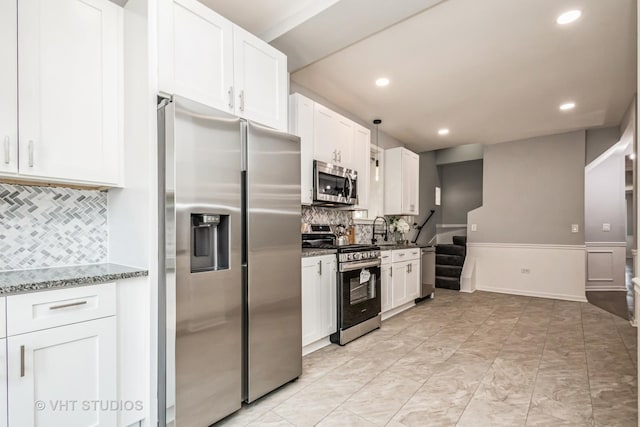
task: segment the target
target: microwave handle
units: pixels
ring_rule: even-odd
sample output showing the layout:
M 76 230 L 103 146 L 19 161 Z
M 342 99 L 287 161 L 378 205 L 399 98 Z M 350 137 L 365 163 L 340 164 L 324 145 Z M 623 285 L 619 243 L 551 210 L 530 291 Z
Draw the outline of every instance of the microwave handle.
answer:
M 351 200 L 353 192 L 353 181 L 349 173 L 348 175 L 348 172 L 346 176 L 348 181 L 349 192 L 347 197 L 347 201 Z

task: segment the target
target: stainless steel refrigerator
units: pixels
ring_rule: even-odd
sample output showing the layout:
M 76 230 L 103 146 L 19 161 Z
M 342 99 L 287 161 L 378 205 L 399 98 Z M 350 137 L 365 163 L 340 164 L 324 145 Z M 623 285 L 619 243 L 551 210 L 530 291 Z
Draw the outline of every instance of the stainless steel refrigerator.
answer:
M 238 410 L 244 400 L 249 403 L 301 375 L 300 170 L 300 142 L 298 137 L 270 129 L 176 96 L 171 99 L 162 99 L 158 106 L 159 268 L 159 416 L 161 425 L 190 426 L 207 426 Z

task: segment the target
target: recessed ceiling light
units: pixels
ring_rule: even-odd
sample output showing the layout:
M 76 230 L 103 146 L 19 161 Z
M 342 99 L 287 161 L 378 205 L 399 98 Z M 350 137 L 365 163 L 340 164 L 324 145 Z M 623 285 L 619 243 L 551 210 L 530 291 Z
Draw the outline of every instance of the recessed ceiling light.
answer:
M 378 78 L 375 82 L 376 85 L 380 87 L 382 87 L 387 86 L 390 82 L 388 78 L 384 78 Z
M 581 17 L 582 13 L 580 10 L 570 10 L 559 15 L 556 21 L 558 25 L 565 25 L 571 23 L 575 21 Z
M 574 109 L 576 105 L 574 102 L 568 102 L 560 105 L 560 107 L 559 107 L 561 111 L 566 111 Z
M 449 129 L 445 128 L 438 130 L 438 134 L 442 136 L 448 135 L 450 133 Z

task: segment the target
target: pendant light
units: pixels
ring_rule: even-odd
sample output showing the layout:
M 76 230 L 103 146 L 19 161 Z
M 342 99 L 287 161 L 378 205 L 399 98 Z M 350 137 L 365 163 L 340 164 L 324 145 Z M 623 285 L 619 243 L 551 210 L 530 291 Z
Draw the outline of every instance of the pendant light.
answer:
M 381 124 L 383 120 L 379 119 L 374 119 L 373 122 L 376 127 L 376 148 L 377 148 L 376 152 L 375 173 L 375 182 L 379 181 L 379 124 Z

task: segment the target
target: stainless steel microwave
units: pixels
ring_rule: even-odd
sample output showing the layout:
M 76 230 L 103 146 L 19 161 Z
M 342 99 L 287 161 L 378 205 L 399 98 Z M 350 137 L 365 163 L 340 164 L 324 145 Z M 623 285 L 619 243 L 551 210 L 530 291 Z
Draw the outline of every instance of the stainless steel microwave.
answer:
M 313 167 L 314 178 L 313 183 L 313 194 L 314 204 L 321 205 L 356 205 L 358 200 L 357 183 L 357 172 L 349 169 L 316 160 L 314 160 Z

